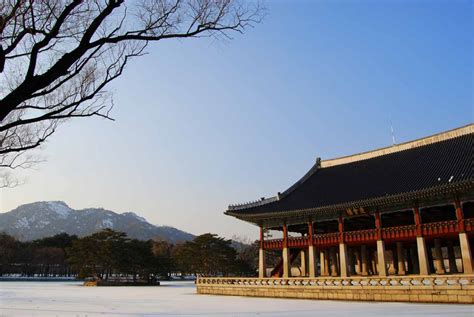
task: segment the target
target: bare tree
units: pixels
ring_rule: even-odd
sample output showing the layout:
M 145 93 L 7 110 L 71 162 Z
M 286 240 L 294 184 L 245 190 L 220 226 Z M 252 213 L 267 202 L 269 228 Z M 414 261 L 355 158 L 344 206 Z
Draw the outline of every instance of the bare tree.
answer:
M 256 2 L 239 2 L 235 0 L 1 0 L 0 5 L 0 167 L 26 167 L 35 162 L 26 153 L 41 146 L 55 131 L 64 120 L 82 117 L 99 117 L 111 119 L 109 114 L 113 104 L 110 93 L 106 91 L 107 85 L 122 74 L 130 59 L 142 55 L 149 43 L 170 39 L 192 38 L 205 36 L 229 38 L 232 31 L 241 32 L 246 28 L 260 22 L 263 14 L 261 6 Z

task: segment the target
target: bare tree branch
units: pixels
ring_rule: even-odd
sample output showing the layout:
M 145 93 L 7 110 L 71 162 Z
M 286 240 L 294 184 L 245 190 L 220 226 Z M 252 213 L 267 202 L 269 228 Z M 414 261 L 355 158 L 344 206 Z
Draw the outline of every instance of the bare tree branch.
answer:
M 122 74 L 131 59 L 143 55 L 148 44 L 165 40 L 202 37 L 231 38 L 231 32 L 241 33 L 246 29 L 260 22 L 264 14 L 264 8 L 257 2 L 241 2 L 235 0 L 18 0 L 3 0 L 0 4 L 0 167 L 24 167 L 36 162 L 27 153 L 42 146 L 62 122 L 72 118 L 97 117 L 111 119 L 109 114 L 113 104 L 110 93 L 106 90 L 107 86 Z

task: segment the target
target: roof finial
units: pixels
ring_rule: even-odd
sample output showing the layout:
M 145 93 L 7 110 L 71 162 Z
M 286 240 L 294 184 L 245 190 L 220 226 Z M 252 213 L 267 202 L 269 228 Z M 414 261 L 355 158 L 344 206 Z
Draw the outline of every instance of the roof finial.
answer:
M 316 165 L 319 169 L 321 166 L 321 159 L 322 158 L 318 157 L 316 159 Z

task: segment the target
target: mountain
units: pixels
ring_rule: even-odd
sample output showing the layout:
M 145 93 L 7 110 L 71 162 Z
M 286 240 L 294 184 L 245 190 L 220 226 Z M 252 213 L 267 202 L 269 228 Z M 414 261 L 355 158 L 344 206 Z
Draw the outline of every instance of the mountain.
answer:
M 134 238 L 142 240 L 155 239 L 159 239 L 174 243 L 181 241 L 186 241 L 194 239 L 194 235 L 185 232 L 169 226 L 156 226 L 149 223 L 143 218 L 132 212 L 128 212 L 120 214 L 112 211 L 101 208 L 91 208 L 79 210 L 75 210 L 71 208 L 65 203 L 61 201 L 49 201 L 47 202 L 38 202 L 22 205 L 11 211 L 4 213 L 0 213 L 0 232 L 4 232 L 17 238 L 24 241 L 33 240 L 54 235 L 63 232 L 80 236 L 86 236 L 106 228 L 127 233 L 130 238 Z

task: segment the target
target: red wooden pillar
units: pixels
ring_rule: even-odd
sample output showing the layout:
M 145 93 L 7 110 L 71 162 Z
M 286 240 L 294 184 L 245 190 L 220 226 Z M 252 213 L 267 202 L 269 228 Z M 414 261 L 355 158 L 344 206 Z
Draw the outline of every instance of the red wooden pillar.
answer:
M 315 251 L 314 248 L 314 236 L 313 238 L 314 232 L 314 224 L 311 217 L 309 218 L 308 227 L 308 257 L 309 273 L 309 277 L 314 278 L 316 275 Z
M 340 216 L 338 220 L 339 238 L 339 256 L 340 276 L 343 277 L 347 277 L 349 272 L 348 268 L 349 264 L 348 254 L 347 251 L 347 247 L 344 242 L 344 220 L 342 216 Z
M 344 221 L 342 216 L 340 216 L 338 220 L 339 239 L 339 243 L 344 243 Z
M 461 253 L 463 265 L 463 274 L 474 274 L 474 260 L 472 255 L 471 246 L 468 238 L 465 232 L 465 228 L 464 217 L 461 203 L 458 198 L 455 201 L 456 215 L 458 223 L 459 233 L 459 237 Z
M 266 264 L 265 260 L 264 241 L 264 230 L 263 223 L 260 227 L 260 240 L 259 259 L 259 278 L 265 278 L 266 276 Z
M 287 225 L 285 222 L 283 225 L 283 248 L 282 252 L 283 268 L 283 278 L 287 278 L 291 276 L 291 269 L 290 256 L 288 248 L 288 232 Z
M 375 214 L 375 222 L 376 232 L 377 240 L 381 240 L 382 239 L 381 224 L 380 215 L 379 211 L 376 211 Z
M 422 235 L 421 218 L 419 209 L 417 206 L 413 208 L 415 224 L 416 226 L 416 233 L 417 237 L 421 237 Z
M 380 276 L 387 276 L 387 267 L 386 260 L 385 245 L 383 240 L 382 239 L 382 227 L 381 223 L 380 212 L 377 210 L 375 213 L 375 221 L 377 240 L 377 257 L 378 265 L 377 269 L 379 277 Z
M 417 245 L 418 259 L 420 274 L 423 275 L 428 275 L 430 272 L 430 268 L 428 260 L 428 250 L 425 243 L 422 232 L 421 219 L 420 211 L 418 206 L 415 206 L 413 209 L 415 223 L 416 227 Z
M 313 227 L 313 223 L 311 218 L 309 219 L 308 228 L 308 241 L 310 246 L 314 245 L 314 240 L 313 234 L 314 236 Z
M 462 209 L 461 203 L 458 198 L 457 200 L 456 198 L 455 202 L 456 216 L 458 224 L 459 232 L 460 233 L 464 233 L 465 231 L 464 217 Z

